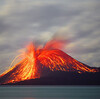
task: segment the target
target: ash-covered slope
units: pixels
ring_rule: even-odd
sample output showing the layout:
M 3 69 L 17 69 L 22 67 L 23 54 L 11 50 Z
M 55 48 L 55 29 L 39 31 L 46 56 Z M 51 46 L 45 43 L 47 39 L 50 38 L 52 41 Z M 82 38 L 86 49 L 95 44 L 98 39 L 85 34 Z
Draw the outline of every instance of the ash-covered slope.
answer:
M 100 72 L 92 73 L 87 73 L 89 72 L 85 73 L 82 73 L 80 74 L 76 72 L 70 72 L 58 71 L 52 72 L 53 71 L 49 72 L 45 77 L 42 77 L 34 79 L 27 80 L 14 83 L 3 84 L 6 85 L 100 85 L 100 81 L 99 76 L 100 78 Z

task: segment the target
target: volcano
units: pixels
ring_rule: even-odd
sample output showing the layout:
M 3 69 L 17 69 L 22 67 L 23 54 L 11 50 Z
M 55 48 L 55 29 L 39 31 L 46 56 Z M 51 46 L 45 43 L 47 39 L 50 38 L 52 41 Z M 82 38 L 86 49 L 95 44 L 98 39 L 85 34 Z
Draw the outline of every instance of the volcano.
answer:
M 24 58 L 18 63 L 0 75 L 0 84 L 6 84 L 10 83 L 12 84 L 27 80 L 33 80 L 34 83 L 35 81 L 35 80 L 47 77 L 46 79 L 51 76 L 46 76 L 49 75 L 54 75 L 51 77 L 57 78 L 59 77 L 55 75 L 59 75 L 60 78 L 62 78 L 61 75 L 63 75 L 62 72 L 67 75 L 69 73 L 76 73 L 81 75 L 83 73 L 96 73 L 100 71 L 100 69 L 92 67 L 91 67 L 80 62 L 76 60 L 64 52 L 59 49 L 60 48 L 61 48 L 63 44 L 61 43 L 64 43 L 60 41 L 56 41 L 52 40 L 53 41 L 49 41 L 42 49 L 40 46 L 36 48 L 34 44 L 32 43 L 31 43 L 27 46 L 27 50 L 21 55 L 20 56 Z M 67 74 L 65 73 L 66 71 L 67 73 Z

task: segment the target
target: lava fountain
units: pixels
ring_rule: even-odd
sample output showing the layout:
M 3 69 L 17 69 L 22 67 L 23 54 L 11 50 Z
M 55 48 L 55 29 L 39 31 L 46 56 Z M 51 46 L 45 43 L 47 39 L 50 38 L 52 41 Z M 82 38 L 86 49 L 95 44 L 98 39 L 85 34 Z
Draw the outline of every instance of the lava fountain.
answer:
M 12 67 L 11 68 L 0 75 L 0 84 L 13 83 L 25 80 L 32 79 L 40 78 L 41 77 L 41 73 L 42 71 L 46 71 L 47 69 L 51 71 L 59 71 L 76 72 L 80 73 L 87 72 L 98 72 L 99 70 L 95 68 L 90 67 L 76 60 L 64 52 L 59 49 L 59 48 L 63 47 L 64 43 L 64 41 L 56 40 L 52 40 L 48 42 L 47 42 L 43 48 L 40 47 L 40 46 L 36 48 L 34 44 L 32 43 L 29 44 L 26 49 L 27 49 L 26 52 L 25 52 L 22 54 L 23 58 L 21 61 Z

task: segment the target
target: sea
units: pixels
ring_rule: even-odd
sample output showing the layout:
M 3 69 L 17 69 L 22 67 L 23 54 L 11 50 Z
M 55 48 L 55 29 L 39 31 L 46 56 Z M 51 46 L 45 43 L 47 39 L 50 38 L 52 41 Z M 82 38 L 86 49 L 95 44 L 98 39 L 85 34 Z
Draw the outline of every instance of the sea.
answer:
M 100 86 L 0 86 L 0 99 L 100 99 Z

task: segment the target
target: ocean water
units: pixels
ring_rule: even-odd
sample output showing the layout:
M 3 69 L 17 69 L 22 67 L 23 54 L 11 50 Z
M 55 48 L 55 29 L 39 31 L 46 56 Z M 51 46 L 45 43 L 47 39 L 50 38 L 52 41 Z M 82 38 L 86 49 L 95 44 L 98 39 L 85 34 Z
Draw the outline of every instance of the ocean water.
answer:
M 0 99 L 100 99 L 100 86 L 0 86 Z

